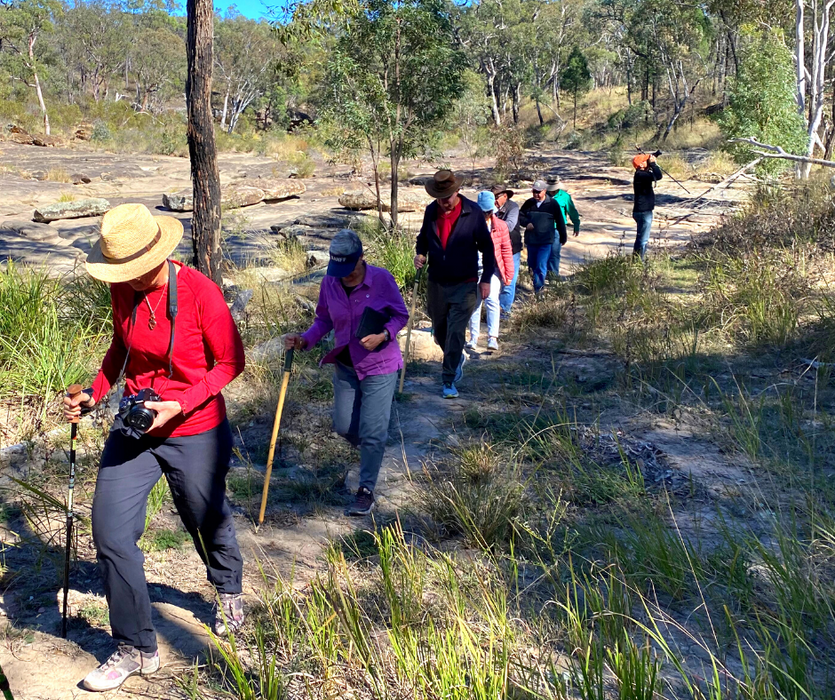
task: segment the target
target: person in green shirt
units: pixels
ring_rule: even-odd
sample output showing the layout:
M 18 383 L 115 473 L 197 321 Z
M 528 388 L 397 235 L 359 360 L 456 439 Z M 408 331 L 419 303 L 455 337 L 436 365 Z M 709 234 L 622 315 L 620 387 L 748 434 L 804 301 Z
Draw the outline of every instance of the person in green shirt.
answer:
M 560 206 L 562 210 L 564 219 L 567 223 L 570 220 L 573 225 L 573 234 L 575 237 L 579 235 L 580 225 L 580 216 L 576 209 L 572 199 L 568 192 L 561 188 L 561 181 L 558 175 L 548 181 L 547 194 L 553 198 Z M 548 262 L 548 272 L 553 274 L 559 280 L 559 272 L 561 253 L 561 246 L 556 238 L 555 243 L 552 248 L 551 255 Z

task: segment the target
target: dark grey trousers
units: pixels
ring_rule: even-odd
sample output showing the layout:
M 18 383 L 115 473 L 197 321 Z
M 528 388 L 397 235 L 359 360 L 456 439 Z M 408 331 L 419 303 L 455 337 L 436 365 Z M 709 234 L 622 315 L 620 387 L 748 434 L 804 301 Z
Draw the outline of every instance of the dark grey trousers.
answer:
M 360 464 L 359 485 L 374 493 L 386 445 L 392 404 L 398 373 L 369 376 L 360 381 L 354 369 L 337 362 L 334 371 L 334 403 L 333 420 L 334 430 L 360 449 Z
M 442 379 L 445 384 L 453 383 L 456 372 L 461 359 L 465 342 L 465 334 L 468 323 L 477 305 L 478 285 L 475 281 L 449 285 L 443 285 L 429 280 L 427 291 L 427 311 L 433 325 L 434 338 L 444 353 L 443 370 Z
M 143 533 L 148 495 L 161 475 L 165 475 L 180 517 L 207 569 L 207 577 L 220 593 L 241 593 L 242 562 L 230 509 L 225 496 L 225 483 L 232 447 L 232 434 L 227 420 L 215 428 L 197 435 L 162 439 L 145 436 L 136 440 L 113 429 L 106 442 L 98 475 L 92 511 L 92 529 L 109 608 L 113 640 L 152 653 L 157 646 L 151 615 L 151 606 L 143 567 L 144 555 L 136 544 Z

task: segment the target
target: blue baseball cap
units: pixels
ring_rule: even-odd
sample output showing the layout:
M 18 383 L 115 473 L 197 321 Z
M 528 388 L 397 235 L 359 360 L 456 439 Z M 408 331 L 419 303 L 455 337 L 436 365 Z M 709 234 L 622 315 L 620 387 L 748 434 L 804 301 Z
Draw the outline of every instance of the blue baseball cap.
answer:
M 478 205 L 483 212 L 493 212 L 495 208 L 495 196 L 493 192 L 485 190 L 478 193 L 477 200 Z
M 332 239 L 329 249 L 329 262 L 326 275 L 342 278 L 349 276 L 354 270 L 363 252 L 362 242 L 356 233 L 349 229 L 342 229 Z

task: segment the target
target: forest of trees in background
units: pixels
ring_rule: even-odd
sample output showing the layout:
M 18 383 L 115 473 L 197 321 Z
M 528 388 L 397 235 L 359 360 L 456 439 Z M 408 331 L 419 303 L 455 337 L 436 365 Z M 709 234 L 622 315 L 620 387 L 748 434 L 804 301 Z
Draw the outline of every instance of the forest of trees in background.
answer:
M 356 81 L 355 92 L 366 96 L 365 117 L 355 119 L 358 141 L 368 141 L 367 122 L 386 121 L 387 134 L 375 134 L 371 149 L 406 156 L 417 141 L 408 132 L 431 105 L 444 104 L 420 124 L 423 133 L 433 129 L 456 108 L 457 123 L 500 126 L 518 124 L 522 103 L 534 104 L 539 123 L 569 124 L 579 96 L 592 87 L 625 87 L 627 106 L 610 116 L 618 127 L 639 119 L 655 126 L 654 139 L 662 144 L 686 109 L 696 103 L 710 113 L 745 105 L 746 114 L 724 121 L 731 135 L 777 139 L 794 152 L 830 156 L 835 142 L 835 102 L 832 98 L 832 57 L 835 44 L 828 31 L 832 4 L 794 0 L 675 2 L 668 0 L 485 0 L 458 4 L 444 0 L 312 0 L 283 13 L 284 21 L 250 20 L 231 10 L 216 16 L 213 108 L 220 128 L 232 134 L 245 120 L 251 129 L 279 129 L 327 114 L 339 128 L 353 93 L 337 87 Z M 167 0 L 79 1 L 69 5 L 56 0 L 0 0 L 0 103 L 37 102 L 48 134 L 50 105 L 124 102 L 137 112 L 155 115 L 184 109 L 185 19 Z M 387 80 L 401 77 L 425 65 L 424 82 L 445 82 L 435 94 L 398 84 L 396 96 Z M 784 117 L 777 128 L 768 118 L 775 103 Z M 434 32 L 429 41 L 417 41 L 423 31 Z M 776 91 L 768 76 L 779 75 Z M 350 135 L 342 134 L 343 145 L 350 145 Z

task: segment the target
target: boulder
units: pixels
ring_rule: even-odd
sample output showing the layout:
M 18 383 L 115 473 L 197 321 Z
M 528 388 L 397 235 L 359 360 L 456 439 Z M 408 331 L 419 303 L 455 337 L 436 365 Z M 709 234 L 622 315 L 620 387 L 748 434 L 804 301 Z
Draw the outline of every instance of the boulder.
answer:
M 287 240 L 291 240 L 296 239 L 301 236 L 309 236 L 317 234 L 317 230 L 310 226 L 302 225 L 278 226 L 275 225 L 270 227 L 272 231 Z
M 100 216 L 107 212 L 110 208 L 110 204 L 107 200 L 99 198 L 90 198 L 67 202 L 61 202 L 45 206 L 35 210 L 33 220 L 37 222 L 46 223 L 56 220 Z
M 164 193 L 162 197 L 163 206 L 170 211 L 185 212 L 193 210 L 193 191 L 189 189 L 187 190 L 182 190 L 178 192 L 169 194 Z
M 421 175 L 417 176 L 414 176 L 407 181 L 412 185 L 419 186 L 423 187 L 425 184 L 433 179 L 433 175 Z
M 235 321 L 241 321 L 244 317 L 245 310 L 254 293 L 252 289 L 245 289 L 237 292 L 236 296 L 230 308 L 230 313 Z
M 329 260 L 329 256 L 328 252 L 319 250 L 310 250 L 306 251 L 308 267 L 318 267 L 327 264 Z
M 261 189 L 250 185 L 238 184 L 232 184 L 221 189 L 221 203 L 223 207 L 230 208 L 237 208 L 254 205 L 263 201 L 265 192 Z
M 338 216 L 322 215 L 310 215 L 300 217 L 294 220 L 293 224 L 307 226 L 313 228 L 343 228 L 350 225 L 352 219 L 362 215 L 351 214 L 343 215 Z
M 45 171 L 34 171 L 30 173 L 30 178 L 39 181 L 45 181 L 48 177 L 48 173 Z
M 35 242 L 58 243 L 62 242 L 58 231 L 47 224 L 41 223 L 35 223 L 25 220 L 5 220 L 0 225 L 0 231 L 13 233 L 27 239 Z
M 444 353 L 434 340 L 434 337 L 430 329 L 421 329 L 413 328 L 410 337 L 408 357 L 409 360 L 426 361 L 437 361 L 442 362 Z M 404 355 L 406 351 L 406 333 L 404 329 L 398 336 L 398 342 Z
M 373 210 L 377 208 L 377 197 L 371 190 L 365 188 L 346 191 L 338 199 L 340 205 L 350 210 Z M 428 195 L 411 190 L 400 189 L 398 193 L 398 212 L 405 212 L 416 211 L 424 207 L 428 199 Z M 383 211 L 390 212 L 390 207 L 387 195 L 383 201 Z
M 263 190 L 264 194 L 263 200 L 272 201 L 279 200 L 301 195 L 306 191 L 306 187 L 303 183 L 296 179 L 277 179 L 259 178 L 250 182 L 252 185 Z
M 87 184 L 91 182 L 91 178 L 85 174 L 79 173 L 75 173 L 70 176 L 72 183 L 76 185 L 81 184 Z
M 83 123 L 78 126 L 75 132 L 74 137 L 78 140 L 83 140 L 87 141 L 91 139 L 93 132 L 93 125 L 88 123 Z
M 252 347 L 248 354 L 250 359 L 257 362 L 273 359 L 277 359 L 283 357 L 284 353 L 284 341 L 283 337 L 276 337 Z
M 14 142 L 23 145 L 31 145 L 33 142 L 33 137 L 20 127 L 16 125 L 11 125 L 8 129 L 10 134 L 9 139 Z
M 45 147 L 55 147 L 58 143 L 56 139 L 50 136 L 41 135 L 39 136 L 32 136 L 32 144 L 36 146 Z

